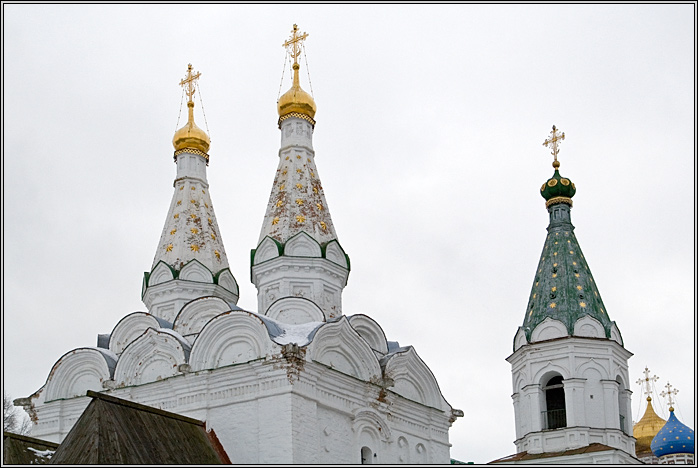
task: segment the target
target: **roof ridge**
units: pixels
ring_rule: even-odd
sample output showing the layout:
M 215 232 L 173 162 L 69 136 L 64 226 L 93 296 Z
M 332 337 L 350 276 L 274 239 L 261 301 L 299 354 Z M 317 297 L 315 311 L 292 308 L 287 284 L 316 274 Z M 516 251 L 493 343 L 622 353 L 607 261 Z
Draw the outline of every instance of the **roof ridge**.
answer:
M 185 416 L 142 404 L 137 403 L 110 395 L 90 390 L 88 390 L 86 395 L 94 399 L 98 399 L 107 402 L 120 405 L 147 412 L 161 416 L 200 426 L 205 428 L 205 423 L 203 421 Z
M 52 446 L 57 448 L 60 444 L 53 442 L 24 435 L 11 432 L 7 431 L 3 431 L 3 437 L 8 437 L 30 443 L 39 444 L 48 446 Z

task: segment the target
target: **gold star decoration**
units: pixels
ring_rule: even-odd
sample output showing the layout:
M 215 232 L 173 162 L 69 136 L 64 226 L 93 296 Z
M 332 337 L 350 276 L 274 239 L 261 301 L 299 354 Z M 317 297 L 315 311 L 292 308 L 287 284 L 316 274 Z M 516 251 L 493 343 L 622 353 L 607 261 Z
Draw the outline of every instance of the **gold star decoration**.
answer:
M 166 248 L 167 253 L 168 252 L 172 251 L 173 247 L 173 244 L 169 244 Z
M 175 214 L 174 215 L 174 219 L 178 219 L 179 218 L 179 214 L 177 213 Z
M 207 223 L 212 224 L 212 220 L 209 216 L 208 221 L 209 222 Z
M 603 309 L 604 308 L 600 308 L 601 313 L 605 313 Z
M 574 254 L 574 252 L 570 250 L 569 252 L 570 254 Z
M 299 159 L 300 161 L 301 157 L 300 155 L 296 155 L 297 159 Z
M 205 207 L 208 208 L 209 208 L 208 204 L 206 203 L 204 203 Z
M 552 292 L 556 292 L 557 287 L 556 289 L 556 287 L 552 287 L 551 290 Z
M 215 234 L 212 233 L 210 234 L 212 239 L 215 240 L 216 240 L 216 238 Z
M 318 194 L 318 190 L 317 187 L 313 187 L 313 192 L 317 194 Z
M 556 275 L 558 274 L 554 273 L 552 275 L 553 278 L 556 278 L 558 276 Z
M 556 245 L 559 243 L 556 241 L 553 243 Z
M 581 285 L 577 285 L 576 287 L 578 290 L 582 290 L 582 286 Z
M 219 259 L 220 261 L 220 252 L 218 250 L 214 250 L 214 253 L 218 260 Z
M 313 179 L 315 176 L 314 172 L 312 171 L 310 171 L 310 174 Z
M 277 225 L 279 221 L 279 217 L 274 217 L 272 221 L 272 225 Z
M 594 291 L 594 294 L 597 298 L 598 296 L 598 292 L 596 291 Z M 580 288 L 581 290 L 581 287 Z
M 586 306 L 586 303 L 584 302 L 580 302 L 579 305 L 583 308 L 587 307 Z
M 304 204 L 304 200 L 302 199 L 296 199 L 295 202 L 299 206 Z
M 571 240 L 566 241 L 570 244 L 571 244 Z
M 192 185 L 191 190 L 194 191 L 195 189 L 194 185 L 193 187 Z
M 554 263 L 553 266 L 556 267 L 559 265 L 556 263 Z
M 296 186 L 297 190 L 298 188 L 299 190 L 303 188 L 303 185 L 299 183 L 297 183 Z
M 184 188 L 183 184 L 182 186 L 180 186 L 179 190 L 183 190 Z
M 533 311 L 532 309 L 529 313 L 529 317 L 532 315 Z
M 550 308 L 556 308 L 556 306 L 557 304 L 553 302 L 553 303 L 550 304 Z
M 181 200 L 178 200 L 177 203 L 177 205 L 181 205 Z
M 575 265 L 576 267 L 577 263 L 573 261 L 573 265 Z
M 579 278 L 581 276 L 577 273 L 575 273 L 575 277 Z
M 197 234 L 199 232 L 197 228 L 191 228 L 192 235 L 193 234 Z
M 536 293 L 534 293 L 532 297 L 534 300 L 536 297 Z
M 195 244 L 192 244 L 190 247 L 192 251 L 197 252 L 199 251 L 199 246 Z
M 288 156 L 286 156 L 285 160 L 289 160 L 290 157 Z
M 538 286 L 539 282 L 537 282 L 536 281 L 535 286 Z
M 556 252 L 555 251 L 553 255 L 556 256 L 557 256 L 558 253 Z
M 172 229 L 174 230 L 171 230 L 170 234 L 173 235 L 175 234 L 177 230 L 176 229 Z
M 283 184 L 280 186 L 280 190 L 283 190 L 281 191 L 285 190 L 285 184 Z
M 287 170 L 285 169 L 286 170 L 282 171 L 282 174 L 285 175 L 287 174 Z
M 196 219 L 196 214 L 192 214 L 189 216 L 193 219 Z
M 308 156 L 307 161 L 307 162 L 311 162 L 311 160 Z
M 282 200 L 278 200 L 276 204 L 276 207 L 281 207 L 283 204 Z
M 323 205 L 320 203 L 316 203 L 316 205 L 318 209 L 318 210 L 322 211 L 323 209 Z
M 296 218 L 297 222 L 302 224 L 303 223 L 304 223 L 306 218 L 305 217 L 301 215 L 297 215 Z
M 326 230 L 327 228 L 327 226 L 325 222 L 320 222 L 320 225 L 323 230 Z
M 206 193 L 205 190 L 202 189 L 202 193 L 205 194 Z
M 302 173 L 302 170 L 299 168 L 297 168 L 296 171 L 298 173 Z
M 196 202 L 196 200 L 192 199 L 191 198 L 190 203 L 195 204 Z

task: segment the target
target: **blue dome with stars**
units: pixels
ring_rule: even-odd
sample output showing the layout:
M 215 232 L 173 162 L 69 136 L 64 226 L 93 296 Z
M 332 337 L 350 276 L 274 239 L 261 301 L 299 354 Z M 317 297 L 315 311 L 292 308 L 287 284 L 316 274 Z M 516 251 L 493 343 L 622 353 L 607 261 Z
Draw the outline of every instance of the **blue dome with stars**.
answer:
M 694 431 L 677 419 L 672 409 L 670 409 L 670 416 L 666 423 L 653 439 L 651 443 L 651 449 L 655 456 L 659 458 L 663 456 L 674 454 L 679 454 L 694 453 Z

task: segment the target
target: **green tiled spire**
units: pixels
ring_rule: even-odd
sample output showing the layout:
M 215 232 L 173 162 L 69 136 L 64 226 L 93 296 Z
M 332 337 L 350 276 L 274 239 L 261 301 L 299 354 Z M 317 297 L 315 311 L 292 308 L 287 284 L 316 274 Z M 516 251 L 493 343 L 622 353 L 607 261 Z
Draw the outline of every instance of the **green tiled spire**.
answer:
M 569 335 L 573 335 L 575 321 L 587 315 L 599 321 L 605 329 L 606 337 L 610 338 L 612 325 L 588 265 L 575 235 L 570 216 L 572 201 L 576 189 L 573 183 L 559 174 L 559 163 L 557 159 L 557 145 L 559 140 L 564 139 L 564 133 L 560 136 L 554 126 L 552 137 L 543 144 L 552 143 L 555 173 L 541 188 L 541 194 L 545 199 L 550 218 L 547 235 L 528 302 L 523 327 L 526 333 L 526 339 L 530 342 L 532 331 L 548 317 L 561 321 L 566 327 Z

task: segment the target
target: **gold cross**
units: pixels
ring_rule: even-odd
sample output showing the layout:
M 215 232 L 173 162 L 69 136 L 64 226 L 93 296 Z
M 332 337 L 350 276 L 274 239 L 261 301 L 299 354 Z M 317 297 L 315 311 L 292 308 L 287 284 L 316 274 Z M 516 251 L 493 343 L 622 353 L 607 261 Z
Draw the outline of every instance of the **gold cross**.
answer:
M 672 386 L 668 381 L 664 388 L 667 388 L 667 391 L 663 391 L 660 395 L 663 397 L 668 397 L 668 401 L 667 402 L 670 407 L 670 411 L 673 411 L 673 406 L 674 402 L 673 398 L 679 391 L 678 389 L 672 388 Z
M 298 33 L 298 28 L 295 23 L 293 26 L 291 38 L 283 43 L 283 45 L 289 52 L 289 53 L 294 60 L 294 63 L 297 63 L 297 58 L 300 54 L 300 50 L 301 42 L 305 40 L 309 36 L 305 32 L 301 34 Z
M 655 382 L 660 379 L 655 375 L 651 377 L 649 376 L 650 372 L 646 366 L 643 372 L 644 374 L 644 379 L 638 379 L 636 383 L 639 385 L 643 386 L 643 390 L 645 394 L 649 396 L 651 393 L 650 382 Z
M 180 86 L 185 87 L 186 85 L 185 91 L 189 99 L 189 102 L 193 102 L 193 96 L 195 92 L 194 82 L 200 77 L 201 73 L 199 71 L 192 75 L 192 65 L 188 63 L 188 69 L 186 77 L 179 82 Z
M 559 152 L 558 146 L 559 142 L 565 139 L 565 135 L 563 131 L 560 135 L 554 124 L 549 138 L 544 141 L 543 145 L 552 149 L 551 153 L 554 157 L 554 167 L 559 167 L 559 164 L 556 165 L 558 152 Z

